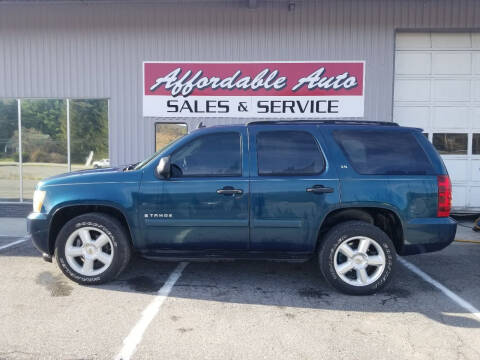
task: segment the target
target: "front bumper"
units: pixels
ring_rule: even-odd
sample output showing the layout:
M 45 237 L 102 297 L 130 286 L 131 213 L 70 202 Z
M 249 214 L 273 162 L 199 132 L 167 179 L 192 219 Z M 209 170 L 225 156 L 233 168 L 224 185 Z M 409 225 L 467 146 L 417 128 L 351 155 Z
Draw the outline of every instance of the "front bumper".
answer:
M 32 241 L 35 247 L 42 253 L 53 255 L 49 245 L 49 237 L 48 233 L 49 227 L 49 221 L 47 215 L 42 213 L 30 213 L 27 218 L 27 230 L 28 236 Z
M 400 255 L 409 255 L 437 251 L 443 249 L 453 242 L 455 238 L 457 223 L 454 219 L 447 217 L 445 218 L 419 218 L 411 220 L 407 223 L 404 229 L 404 243 L 400 251 Z

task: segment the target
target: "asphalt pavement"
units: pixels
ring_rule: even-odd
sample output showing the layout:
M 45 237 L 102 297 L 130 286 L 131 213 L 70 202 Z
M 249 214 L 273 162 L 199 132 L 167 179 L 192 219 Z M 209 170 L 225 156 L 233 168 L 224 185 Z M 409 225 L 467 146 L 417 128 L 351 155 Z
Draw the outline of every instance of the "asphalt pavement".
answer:
M 44 262 L 29 241 L 22 241 L 22 235 L 0 237 L 0 272 L 3 276 L 0 286 L 0 359 L 112 359 L 130 352 L 132 359 L 354 359 L 480 359 L 480 314 L 472 313 L 441 290 L 399 263 L 393 282 L 389 288 L 375 295 L 364 297 L 356 297 L 339 294 L 325 283 L 314 262 L 295 264 L 268 262 L 243 262 L 189 263 L 167 292 L 159 292 L 178 267 L 178 263 L 158 262 L 135 258 L 118 280 L 106 285 L 94 287 L 80 286 L 68 280 L 55 265 Z M 443 251 L 403 258 L 474 308 L 480 309 L 480 233 L 467 233 L 471 242 L 456 242 Z M 19 243 L 1 249 L 15 241 Z

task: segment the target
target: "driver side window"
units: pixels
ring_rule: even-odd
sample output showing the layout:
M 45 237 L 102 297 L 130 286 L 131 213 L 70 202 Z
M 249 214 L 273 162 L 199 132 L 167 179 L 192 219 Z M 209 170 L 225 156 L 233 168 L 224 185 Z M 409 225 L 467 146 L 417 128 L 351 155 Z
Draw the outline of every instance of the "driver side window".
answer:
M 230 177 L 242 175 L 241 167 L 242 163 L 240 133 L 236 132 L 228 132 L 205 135 L 195 139 L 172 154 L 171 160 L 172 172 L 172 177 L 176 178 L 181 177 Z

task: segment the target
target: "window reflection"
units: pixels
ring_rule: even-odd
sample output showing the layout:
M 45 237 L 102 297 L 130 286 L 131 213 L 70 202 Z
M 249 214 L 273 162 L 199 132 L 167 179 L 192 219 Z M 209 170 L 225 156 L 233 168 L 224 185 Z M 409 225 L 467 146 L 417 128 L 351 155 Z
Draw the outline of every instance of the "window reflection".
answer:
M 187 125 L 183 123 L 156 123 L 155 126 L 155 153 L 161 149 L 183 135 L 187 134 Z
M 425 152 L 415 138 L 414 134 L 410 132 L 396 132 L 379 130 L 334 130 L 334 138 L 339 144 L 355 170 L 361 174 L 406 175 L 423 175 L 435 173 Z
M 0 201 L 9 201 L 18 200 L 20 197 L 18 155 L 19 148 L 18 137 L 18 125 L 17 102 L 14 98 L 10 100 L 0 100 Z
M 70 123 L 71 163 L 72 171 L 84 169 L 99 168 L 110 167 L 110 160 L 108 156 L 108 100 L 104 99 L 83 99 L 81 100 L 70 100 Z
M 257 150 L 258 172 L 259 176 L 294 176 L 319 174 L 323 171 L 325 163 L 319 148 L 314 138 L 310 133 L 302 131 L 263 131 L 258 133 L 256 141 Z
M 172 177 L 190 176 L 194 177 L 211 176 L 216 176 L 220 177 L 227 176 L 241 176 L 241 164 L 242 160 L 241 147 L 241 137 L 239 133 L 235 132 L 221 132 L 223 133 L 211 134 L 202 136 L 195 139 L 174 152 L 171 157 L 172 171 Z
M 480 134 L 476 133 L 478 134 L 473 134 L 472 141 L 472 154 L 475 155 L 480 155 Z
M 16 99 L 6 100 L 0 100 L 0 201 L 12 201 L 20 200 L 22 193 L 25 200 L 31 200 L 35 186 L 42 179 L 69 171 L 68 160 L 67 99 L 21 99 L 21 137 L 18 130 L 18 103 Z M 103 99 L 70 100 L 70 159 L 72 170 L 105 167 L 110 166 L 108 155 L 108 99 Z M 19 161 L 20 139 L 22 150 L 22 165 Z M 23 174 L 23 183 L 20 185 L 20 167 Z
M 24 199 L 32 199 L 35 186 L 41 180 L 48 177 L 67 172 L 68 171 L 67 146 L 66 111 L 66 104 L 65 100 L 52 99 L 44 99 L 40 100 L 21 100 L 21 107 L 22 135 L 21 133 L 22 150 L 23 172 L 23 194 Z M 18 132 L 15 140 L 18 141 Z
M 466 155 L 468 146 L 468 134 L 452 133 L 437 133 L 433 135 L 433 144 L 439 153 L 445 155 Z

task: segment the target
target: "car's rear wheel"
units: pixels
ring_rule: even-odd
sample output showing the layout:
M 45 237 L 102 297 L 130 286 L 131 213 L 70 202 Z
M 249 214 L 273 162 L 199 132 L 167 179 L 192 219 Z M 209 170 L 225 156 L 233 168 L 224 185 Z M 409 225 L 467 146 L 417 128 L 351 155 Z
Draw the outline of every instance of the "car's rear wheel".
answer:
M 91 213 L 78 216 L 67 222 L 58 234 L 55 246 L 55 257 L 58 265 L 64 274 L 72 280 L 81 284 L 99 284 L 107 282 L 117 277 L 129 262 L 131 254 L 130 244 L 124 227 L 114 217 L 101 213 Z
M 387 234 L 377 227 L 368 223 L 357 221 L 349 221 L 334 226 L 325 236 L 319 249 L 319 265 L 324 276 L 331 285 L 342 292 L 355 295 L 368 295 L 378 291 L 390 282 L 396 261 L 395 247 Z

